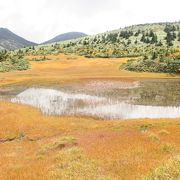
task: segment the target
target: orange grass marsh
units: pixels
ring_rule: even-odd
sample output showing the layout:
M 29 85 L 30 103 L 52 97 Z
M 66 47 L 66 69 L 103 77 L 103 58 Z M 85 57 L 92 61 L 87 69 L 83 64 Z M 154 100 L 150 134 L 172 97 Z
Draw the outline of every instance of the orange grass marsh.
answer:
M 62 54 L 58 55 L 50 55 L 46 57 L 51 60 L 38 62 L 31 61 L 31 69 L 26 71 L 18 72 L 0 73 L 0 86 L 4 85 L 22 82 L 28 83 L 30 84 L 34 82 L 45 83 L 45 84 L 54 82 L 59 83 L 72 82 L 77 81 L 97 78 L 104 79 L 123 79 L 127 80 L 133 78 L 172 78 L 179 79 L 180 76 L 171 74 L 157 73 L 146 73 L 132 72 L 123 70 L 119 70 L 120 64 L 127 61 L 128 58 L 117 58 L 110 59 L 112 58 L 106 59 L 98 58 L 90 59 L 73 55 L 67 55 Z M 35 56 L 29 56 L 28 59 L 32 60 Z
M 179 160 L 174 161 L 174 159 L 179 158 L 180 148 L 180 118 L 156 118 L 150 119 L 144 118 L 125 120 L 121 119 L 113 120 L 105 120 L 99 117 L 70 115 L 70 116 L 44 115 L 40 109 L 31 106 L 11 102 L 3 98 L 0 102 L 0 179 L 21 179 L 81 179 L 152 179 L 155 177 L 154 172 L 157 168 L 163 167 L 170 162 L 169 169 L 162 169 L 160 175 L 161 179 L 165 179 L 167 172 L 175 179 L 179 179 Z M 139 73 L 119 70 L 120 63 L 127 61 L 127 58 L 117 59 L 88 59 L 81 57 L 60 54 L 48 56 L 48 61 L 39 62 L 31 61 L 32 57 L 27 57 L 30 61 L 32 68 L 26 71 L 18 72 L 0 73 L 0 93 L 5 94 L 10 93 L 15 94 L 23 89 L 22 87 L 29 88 L 33 86 L 48 87 L 60 87 L 64 90 L 71 89 L 78 92 L 82 89 L 87 90 L 90 94 L 95 91 L 102 92 L 101 83 L 111 82 L 105 86 L 105 90 L 113 86 L 116 90 L 116 82 L 122 82 L 123 93 L 127 96 L 126 91 L 133 86 L 137 87 L 139 80 L 145 83 L 150 81 L 154 82 L 157 78 L 164 82 L 164 80 L 170 80 L 178 86 L 180 77 L 175 75 L 152 73 Z M 165 96 L 168 101 L 165 101 L 157 95 L 157 100 L 149 103 L 163 103 L 167 102 L 174 106 L 178 106 L 179 101 L 178 96 L 173 96 L 172 100 L 169 96 Z M 145 106 L 151 97 L 147 101 L 146 97 L 142 102 Z M 86 82 L 90 82 L 90 86 L 86 86 Z M 111 96 L 116 98 L 116 93 Z M 147 90 L 144 88 L 141 94 Z M 99 83 L 93 84 L 94 80 Z M 128 94 L 132 94 L 132 90 Z M 176 100 L 177 104 L 173 104 Z M 106 93 L 113 93 L 104 91 Z

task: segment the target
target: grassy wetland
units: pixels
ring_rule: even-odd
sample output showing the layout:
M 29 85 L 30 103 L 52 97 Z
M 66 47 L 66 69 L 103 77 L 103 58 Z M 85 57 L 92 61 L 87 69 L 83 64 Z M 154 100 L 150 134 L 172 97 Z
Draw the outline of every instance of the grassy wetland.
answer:
M 61 53 L 53 55 L 46 55 L 46 60 L 36 61 L 40 56 L 34 55 L 25 56 L 29 63 L 30 68 L 25 71 L 12 71 L 0 74 L 0 147 L 1 151 L 0 158 L 0 179 L 103 179 L 176 179 L 180 178 L 180 160 L 179 158 L 180 146 L 179 88 L 180 78 L 178 74 L 157 73 L 149 72 L 136 72 L 120 69 L 119 66 L 131 58 L 88 58 L 76 55 L 66 55 Z M 97 113 L 94 113 L 94 109 L 102 111 L 102 114 L 109 112 L 108 116 L 101 116 Z M 121 113 L 114 117 L 113 114 L 121 109 L 127 114 Z M 123 103 L 129 106 L 117 106 L 117 108 L 111 108 L 121 103 Z M 131 118 L 124 115 L 129 115 L 134 111 Z M 145 107 L 149 107 L 152 109 L 141 109 Z M 107 103 L 113 106 L 108 107 Z M 136 109 L 140 116 L 137 116 Z M 88 111 L 93 113 L 83 113 Z M 158 116 L 153 117 L 153 113 Z M 73 113 L 69 113 L 73 109 Z
M 60 37 L 67 38 L 67 34 L 60 35 L 47 42 L 38 45 L 17 36 L 7 29 L 0 28 L 0 135 L 0 180 L 47 180 L 51 179 L 76 180 L 134 180 L 138 179 L 149 180 L 180 180 L 180 23 L 175 21 L 174 23 L 159 23 L 135 25 L 91 36 L 80 33 L 80 38 L 76 37 L 74 32 L 68 33 L 68 37 L 73 36 L 70 40 L 60 41 Z

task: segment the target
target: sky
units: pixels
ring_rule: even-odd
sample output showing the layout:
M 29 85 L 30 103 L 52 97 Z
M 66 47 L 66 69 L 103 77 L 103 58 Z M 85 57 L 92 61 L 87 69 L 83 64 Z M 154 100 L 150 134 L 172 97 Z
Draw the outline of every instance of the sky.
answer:
M 180 0 L 0 0 L 0 27 L 7 28 L 17 34 L 28 40 L 39 43 L 43 42 L 52 38 L 57 35 L 67 32 L 76 31 L 83 32 L 89 34 L 89 35 L 108 31 L 135 24 L 158 22 L 176 21 L 180 21 Z

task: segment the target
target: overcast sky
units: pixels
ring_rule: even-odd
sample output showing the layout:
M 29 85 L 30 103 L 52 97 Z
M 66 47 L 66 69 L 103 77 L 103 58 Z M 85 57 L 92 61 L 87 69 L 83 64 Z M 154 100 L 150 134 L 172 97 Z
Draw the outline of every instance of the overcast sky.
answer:
M 152 22 L 179 21 L 180 19 L 180 0 L 0 0 L 0 27 L 4 27 L 31 41 L 38 42 L 42 42 L 50 39 L 57 35 L 65 32 L 76 31 L 84 32 L 88 34 L 93 34 L 107 31 L 134 24 Z

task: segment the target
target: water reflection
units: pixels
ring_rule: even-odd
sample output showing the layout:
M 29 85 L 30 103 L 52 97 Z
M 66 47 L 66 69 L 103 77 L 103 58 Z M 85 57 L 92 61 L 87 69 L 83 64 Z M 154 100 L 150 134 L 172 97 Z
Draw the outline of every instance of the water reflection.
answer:
M 10 99 L 12 102 L 26 104 L 31 105 L 35 107 L 40 108 L 43 113 L 50 115 L 84 115 L 97 116 L 103 118 L 117 119 L 120 118 L 126 119 L 131 118 L 175 118 L 180 117 L 180 107 L 166 106 L 154 106 L 136 105 L 130 104 L 111 98 L 85 94 L 81 93 L 82 94 L 70 93 L 66 93 L 59 90 L 40 88 L 30 88 L 18 94 L 15 98 Z

